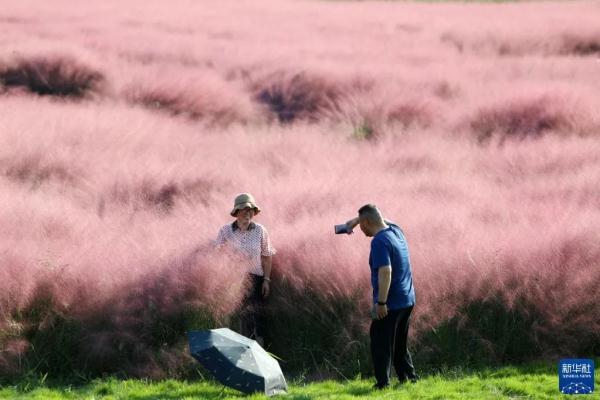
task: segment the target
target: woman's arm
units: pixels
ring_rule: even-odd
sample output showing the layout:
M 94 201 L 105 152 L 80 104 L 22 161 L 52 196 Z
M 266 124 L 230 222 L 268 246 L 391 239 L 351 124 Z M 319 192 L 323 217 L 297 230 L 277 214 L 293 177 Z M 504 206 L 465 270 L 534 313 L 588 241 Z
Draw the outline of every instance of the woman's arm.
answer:
M 269 296 L 270 290 L 270 278 L 272 267 L 272 256 L 261 256 L 262 267 L 264 274 L 264 279 L 262 287 L 262 294 L 265 298 Z
M 221 228 L 218 233 L 217 237 L 213 244 L 215 248 L 222 248 L 226 241 L 225 233 L 225 229 L 223 228 Z
M 276 252 L 271 243 L 269 235 L 266 229 L 263 229 L 262 235 L 261 246 L 261 263 L 263 270 L 264 275 L 264 279 L 262 289 L 262 293 L 264 298 L 268 297 L 270 292 L 270 279 L 272 268 L 272 257 Z
M 270 278 L 272 266 L 272 256 L 261 256 L 262 267 L 264 272 L 264 277 L 266 281 L 270 281 Z

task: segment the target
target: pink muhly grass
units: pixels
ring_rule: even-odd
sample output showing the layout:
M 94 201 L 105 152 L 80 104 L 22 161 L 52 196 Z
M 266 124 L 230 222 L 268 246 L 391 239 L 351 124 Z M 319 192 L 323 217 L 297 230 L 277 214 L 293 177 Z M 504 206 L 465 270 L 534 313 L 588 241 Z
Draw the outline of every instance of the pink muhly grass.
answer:
M 37 56 L 30 59 L 18 59 L 9 63 L 0 64 L 0 83 L 7 89 L 21 89 L 35 94 L 71 98 L 81 98 L 100 91 L 105 78 L 102 73 L 79 63 L 72 58 L 57 56 L 47 57 Z
M 250 96 L 239 84 L 226 82 L 215 73 L 207 70 L 182 75 L 181 71 L 165 69 L 158 74 L 142 70 L 136 79 L 137 83 L 129 84 L 123 88 L 122 95 L 125 99 L 134 104 L 139 104 L 151 110 L 163 111 L 173 115 L 202 120 L 210 125 L 224 126 L 234 123 L 247 123 L 258 119 L 258 107 L 251 103 Z
M 562 39 L 561 53 L 568 55 L 591 56 L 596 56 L 600 54 L 600 31 L 593 32 L 581 33 L 577 32 L 567 33 L 563 34 Z
M 257 101 L 265 105 L 272 114 L 282 123 L 288 123 L 296 121 L 303 121 L 316 122 L 326 113 L 337 109 L 339 100 L 342 95 L 342 90 L 339 85 L 325 77 L 313 76 L 304 72 L 290 74 L 283 72 L 277 72 L 258 80 L 252 82 L 252 90 Z
M 481 110 L 473 119 L 470 124 L 471 129 L 476 135 L 479 141 L 484 141 L 496 134 L 505 137 L 524 138 L 528 136 L 538 136 L 549 131 L 562 131 L 572 129 L 571 120 L 572 118 L 564 113 L 564 105 L 545 97 L 522 100 L 518 100 L 493 108 Z

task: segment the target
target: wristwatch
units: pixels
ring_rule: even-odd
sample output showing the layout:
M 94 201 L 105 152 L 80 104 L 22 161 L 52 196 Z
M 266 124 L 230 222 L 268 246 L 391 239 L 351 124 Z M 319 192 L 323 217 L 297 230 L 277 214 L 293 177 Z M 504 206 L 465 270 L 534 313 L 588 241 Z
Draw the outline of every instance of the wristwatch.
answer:
M 377 301 L 377 304 L 381 306 L 386 305 L 387 305 L 387 302 L 383 302 Z

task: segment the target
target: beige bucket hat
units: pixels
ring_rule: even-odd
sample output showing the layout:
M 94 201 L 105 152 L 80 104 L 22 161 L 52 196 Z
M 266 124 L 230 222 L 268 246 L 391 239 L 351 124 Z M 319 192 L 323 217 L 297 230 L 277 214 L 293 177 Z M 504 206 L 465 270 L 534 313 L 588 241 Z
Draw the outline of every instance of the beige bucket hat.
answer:
M 252 195 L 248 193 L 243 193 L 236 196 L 234 202 L 234 206 L 230 214 L 231 216 L 235 216 L 238 210 L 245 209 L 243 208 L 249 207 L 254 209 L 256 215 L 262 210 L 257 206 L 255 201 Z

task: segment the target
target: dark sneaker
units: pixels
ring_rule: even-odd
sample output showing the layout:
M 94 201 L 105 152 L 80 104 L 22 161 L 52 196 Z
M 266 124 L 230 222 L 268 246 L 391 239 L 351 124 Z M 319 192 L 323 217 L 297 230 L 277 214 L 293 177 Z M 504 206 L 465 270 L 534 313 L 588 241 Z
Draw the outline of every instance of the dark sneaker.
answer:
M 414 375 L 414 376 L 406 378 L 407 377 L 403 377 L 401 380 L 399 377 L 399 384 L 403 384 L 408 382 L 415 383 L 421 378 L 417 375 Z
M 375 383 L 372 387 L 373 390 L 383 390 L 389 387 L 389 384 L 385 384 Z

